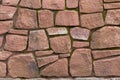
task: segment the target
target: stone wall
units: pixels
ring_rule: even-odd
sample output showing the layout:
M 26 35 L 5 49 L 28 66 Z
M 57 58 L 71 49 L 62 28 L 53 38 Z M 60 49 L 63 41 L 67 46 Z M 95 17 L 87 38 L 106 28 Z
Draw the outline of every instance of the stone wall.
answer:
M 99 0 L 0 0 L 0 77 L 6 78 L 64 78 L 87 77 L 119 77 L 120 75 L 120 17 L 120 0 L 103 0 L 105 1 Z

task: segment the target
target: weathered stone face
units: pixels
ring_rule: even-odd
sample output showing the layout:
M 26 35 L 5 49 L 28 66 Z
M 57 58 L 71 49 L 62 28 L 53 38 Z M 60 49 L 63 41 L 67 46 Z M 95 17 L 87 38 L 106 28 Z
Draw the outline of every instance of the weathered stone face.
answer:
M 76 49 L 73 53 L 71 57 L 70 64 L 70 72 L 73 77 L 87 76 L 91 76 L 92 70 L 92 65 L 91 54 L 91 50 L 90 49 L 86 49 L 82 48 L 84 49 Z
M 13 25 L 13 21 L 1 21 L 0 24 L 0 34 L 4 34 L 8 32 L 11 27 L 12 29 Z
M 87 29 L 76 27 L 74 29 L 73 27 L 70 31 L 70 33 L 73 39 L 84 40 L 88 40 L 90 33 L 91 32 Z
M 43 6 L 42 7 L 46 9 L 59 10 L 64 10 L 65 8 L 65 0 L 43 0 L 42 4 Z
M 8 5 L 17 6 L 17 5 L 19 1 L 20 0 L 3 0 L 2 3 L 4 5 Z
M 96 51 L 92 51 L 93 57 L 95 59 L 106 58 L 107 57 L 116 56 L 120 54 L 120 50 L 94 50 Z
M 12 52 L 4 51 L 0 51 L 0 60 L 7 60 L 13 53 Z
M 37 57 L 38 67 L 41 67 L 49 64 L 54 62 L 58 60 L 58 56 L 54 55 L 55 56 L 51 56 L 38 58 Z
M 34 10 L 26 9 L 19 9 L 18 12 L 18 16 L 16 22 L 16 26 L 15 24 L 16 28 L 21 29 L 34 29 L 38 28 L 37 21 L 37 16 L 35 11 Z
M 38 30 L 36 31 L 31 31 L 29 36 L 29 40 L 28 51 L 42 50 L 48 49 L 49 48 L 48 39 L 46 34 L 44 30 Z
M 47 31 L 49 35 L 61 35 L 69 33 L 68 32 L 66 28 L 48 28 Z
M 21 0 L 20 5 L 21 6 L 31 8 L 41 8 L 41 0 Z
M 0 62 L 0 77 L 6 77 L 6 71 L 7 73 L 6 68 L 6 64 L 2 62 Z
M 79 0 L 66 0 L 66 4 L 67 8 L 77 8 L 78 6 L 78 4 Z
M 102 13 L 96 13 L 92 14 L 85 14 L 81 15 L 81 26 L 89 29 L 93 29 L 98 28 L 104 26 L 104 23 Z
M 94 67 L 95 75 L 98 76 L 120 76 L 120 69 L 119 71 L 120 67 L 119 65 L 120 63 L 120 57 L 116 57 L 116 58 L 107 59 L 103 60 L 99 60 L 94 62 Z
M 56 76 L 57 77 L 67 77 L 69 75 L 68 72 L 68 63 L 67 59 L 61 59 L 52 64 L 47 67 L 41 71 L 40 75 L 45 76 L 52 77 Z M 64 65 L 63 66 L 63 64 L 64 64 Z
M 38 70 L 37 65 L 33 56 L 31 53 L 27 53 L 29 54 L 21 54 L 13 56 L 9 59 L 8 64 L 9 75 L 15 78 L 18 77 L 22 77 L 29 78 L 38 77 Z
M 17 9 L 13 7 L 0 5 L 0 20 L 4 20 L 13 19 L 13 15 L 14 15 Z
M 13 51 L 22 51 L 26 49 L 27 41 L 27 37 L 26 36 L 14 35 L 7 35 L 6 38 L 6 42 L 4 47 L 6 50 Z
M 54 25 L 54 20 L 53 16 L 54 16 L 52 11 L 46 10 L 41 10 L 38 12 L 39 22 L 39 27 L 42 28 L 47 28 L 55 26 Z
M 91 42 L 91 48 L 94 49 L 98 49 L 109 48 L 120 47 L 120 37 L 118 37 L 120 34 L 120 28 L 115 26 L 110 26 L 112 27 L 109 26 L 105 26 L 107 27 L 104 27 L 98 30 L 93 33 L 91 39 L 92 39 Z
M 51 47 L 55 53 L 70 53 L 71 49 L 70 51 L 71 47 L 71 42 L 69 37 L 67 36 L 62 36 L 58 37 L 50 38 L 50 43 Z
M 55 24 L 61 26 L 78 26 L 79 24 L 79 20 L 78 13 L 75 11 L 70 11 L 67 10 L 63 11 L 59 11 L 56 15 L 56 19 Z
M 79 7 L 81 13 L 88 13 L 101 12 L 103 11 L 103 8 L 102 3 L 103 5 L 102 0 L 80 0 Z
M 107 11 L 106 20 L 105 19 L 106 24 L 113 25 L 120 25 L 120 9 L 116 10 L 109 10 Z

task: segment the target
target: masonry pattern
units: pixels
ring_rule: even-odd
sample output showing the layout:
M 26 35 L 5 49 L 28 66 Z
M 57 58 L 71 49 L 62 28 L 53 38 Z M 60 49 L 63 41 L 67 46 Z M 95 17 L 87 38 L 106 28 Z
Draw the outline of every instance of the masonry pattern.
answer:
M 77 77 L 119 77 L 120 75 L 120 17 L 120 0 L 62 0 L 0 0 L 0 77 L 6 78 L 63 78 L 68 77 L 72 78 Z

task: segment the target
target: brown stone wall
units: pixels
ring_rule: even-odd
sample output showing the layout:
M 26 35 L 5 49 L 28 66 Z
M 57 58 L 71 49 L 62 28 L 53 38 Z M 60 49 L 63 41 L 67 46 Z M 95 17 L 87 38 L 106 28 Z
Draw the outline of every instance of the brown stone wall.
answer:
M 58 78 L 62 78 L 69 77 L 67 78 L 82 77 L 120 77 L 120 0 L 62 0 L 0 0 L 0 78 L 4 77 L 5 78 Z

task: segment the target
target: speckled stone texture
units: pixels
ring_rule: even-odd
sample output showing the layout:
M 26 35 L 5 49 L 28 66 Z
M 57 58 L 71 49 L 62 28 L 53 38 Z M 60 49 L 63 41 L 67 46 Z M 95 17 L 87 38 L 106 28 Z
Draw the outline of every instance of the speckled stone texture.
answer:
M 120 74 L 120 0 L 0 0 L 0 80 L 119 80 Z

